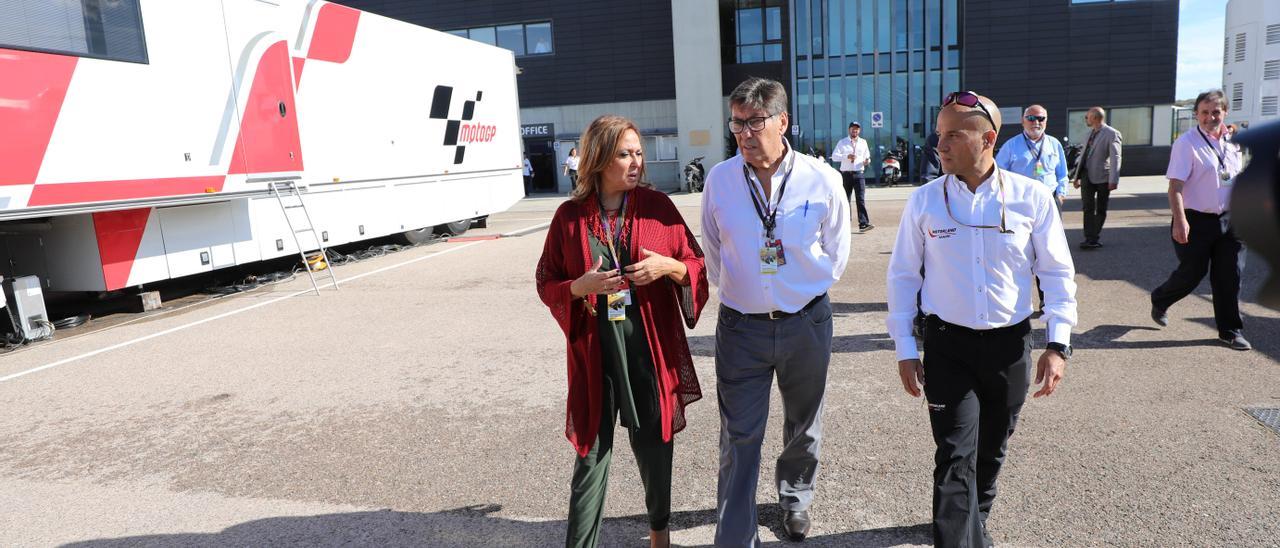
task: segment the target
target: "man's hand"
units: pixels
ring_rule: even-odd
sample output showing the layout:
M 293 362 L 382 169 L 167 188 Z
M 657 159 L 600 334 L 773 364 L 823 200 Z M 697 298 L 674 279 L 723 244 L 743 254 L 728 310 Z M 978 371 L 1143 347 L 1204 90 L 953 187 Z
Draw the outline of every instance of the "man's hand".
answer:
M 1184 218 L 1180 219 L 1174 218 L 1172 225 L 1172 237 L 1174 241 L 1180 244 L 1187 244 L 1189 240 L 1189 222 Z
M 917 359 L 911 359 L 907 360 L 901 360 L 898 362 L 901 381 L 906 392 L 913 397 L 917 397 L 921 396 L 921 388 L 925 383 L 925 376 L 923 366 L 921 360 Z
M 853 162 L 855 161 L 855 157 L 854 154 L 849 154 L 848 153 L 847 158 L 849 162 Z
M 1046 350 L 1041 355 L 1038 362 L 1035 383 L 1039 384 L 1043 382 L 1043 386 L 1032 395 L 1036 398 L 1051 395 L 1056 389 L 1064 374 L 1066 361 L 1061 354 L 1052 350 Z
M 1118 187 L 1118 183 L 1110 183 L 1108 186 L 1109 190 L 1113 191 L 1117 189 Z
M 1072 184 L 1074 188 L 1079 189 L 1081 186 L 1081 181 L 1078 179 L 1072 181 Z
M 1059 206 L 1060 206 L 1064 205 L 1065 201 L 1065 195 L 1063 194 L 1055 194 L 1056 198 Z

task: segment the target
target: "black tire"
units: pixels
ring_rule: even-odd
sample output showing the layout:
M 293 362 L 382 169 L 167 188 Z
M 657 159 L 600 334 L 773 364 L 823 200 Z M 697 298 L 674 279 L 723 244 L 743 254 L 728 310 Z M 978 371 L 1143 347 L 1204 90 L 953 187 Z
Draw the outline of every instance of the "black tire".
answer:
M 406 231 L 392 236 L 392 239 L 401 244 L 406 245 L 418 245 L 426 242 L 433 238 L 433 227 L 427 227 L 418 229 Z
M 448 235 L 459 236 L 465 233 L 471 227 L 471 220 L 469 219 L 438 225 L 434 228 L 435 234 L 442 236 Z

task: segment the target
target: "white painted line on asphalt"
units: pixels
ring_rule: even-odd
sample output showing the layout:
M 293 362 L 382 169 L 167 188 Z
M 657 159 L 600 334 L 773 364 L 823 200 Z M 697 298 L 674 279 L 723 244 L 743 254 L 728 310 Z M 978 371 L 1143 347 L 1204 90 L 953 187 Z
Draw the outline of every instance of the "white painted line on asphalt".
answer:
M 10 381 L 34 373 L 71 363 L 177 332 L 269 305 L 304 294 L 312 293 L 314 289 L 304 289 L 279 297 L 233 310 L 154 333 L 46 364 L 41 366 L 0 377 L 0 383 Z M 389 271 L 488 242 L 501 240 L 482 240 L 464 244 L 459 246 L 391 265 L 339 280 L 339 283 L 348 283 L 371 275 Z M 547 227 L 551 223 L 547 222 L 504 234 L 502 236 L 512 236 L 524 234 Z M 325 288 L 330 287 L 334 284 L 330 281 L 319 285 Z
M 511 237 L 520 236 L 538 231 L 549 226 L 551 222 L 546 222 L 503 234 L 503 237 Z

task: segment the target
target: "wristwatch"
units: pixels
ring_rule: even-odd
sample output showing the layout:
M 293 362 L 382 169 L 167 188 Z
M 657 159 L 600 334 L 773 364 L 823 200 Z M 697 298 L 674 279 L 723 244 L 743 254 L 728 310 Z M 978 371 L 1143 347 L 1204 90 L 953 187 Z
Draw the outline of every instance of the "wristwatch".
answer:
M 1046 350 L 1054 351 L 1060 354 L 1063 358 L 1065 360 L 1070 358 L 1072 354 L 1072 347 L 1069 345 L 1065 345 L 1061 343 L 1053 342 L 1049 342 L 1046 346 Z

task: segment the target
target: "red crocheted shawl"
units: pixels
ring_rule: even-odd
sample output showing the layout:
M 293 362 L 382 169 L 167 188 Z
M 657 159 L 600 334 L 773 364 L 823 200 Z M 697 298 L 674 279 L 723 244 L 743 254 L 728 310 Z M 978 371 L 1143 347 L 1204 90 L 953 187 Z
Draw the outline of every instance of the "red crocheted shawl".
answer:
M 689 286 L 683 287 L 666 278 L 633 288 L 655 367 L 663 440 L 668 441 L 685 426 L 684 407 L 702 397 L 682 323 L 693 329 L 709 296 L 702 250 L 670 198 L 658 191 L 641 187 L 631 191 L 626 212 L 626 230 L 630 235 L 630 263 L 638 262 L 641 248 L 682 261 L 688 269 Z M 595 442 L 601 420 L 603 376 L 597 318 L 589 313 L 581 298 L 573 298 L 569 285 L 593 265 L 587 234 L 600 227 L 599 207 L 593 199 L 582 203 L 568 201 L 560 206 L 551 223 L 536 273 L 537 291 L 566 336 L 568 375 L 566 436 L 580 455 L 585 457 Z M 593 295 L 585 299 L 594 308 Z

